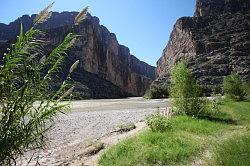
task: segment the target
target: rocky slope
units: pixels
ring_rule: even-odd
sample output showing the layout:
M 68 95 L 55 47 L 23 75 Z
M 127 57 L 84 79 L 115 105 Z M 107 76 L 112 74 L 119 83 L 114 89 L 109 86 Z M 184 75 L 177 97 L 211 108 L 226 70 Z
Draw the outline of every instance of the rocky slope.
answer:
M 46 48 L 48 52 L 57 46 L 70 31 L 82 35 L 77 40 L 73 49 L 71 49 L 66 58 L 64 67 L 61 74 L 61 78 L 65 77 L 69 68 L 76 60 L 80 60 L 77 70 L 73 73 L 72 77 L 75 81 L 76 91 L 77 95 L 84 96 L 91 98 L 116 98 L 134 95 L 137 96 L 143 95 L 145 91 L 155 78 L 155 68 L 141 61 L 131 54 L 128 48 L 118 43 L 115 34 L 109 32 L 107 28 L 101 25 L 98 18 L 90 15 L 78 26 L 73 26 L 73 22 L 74 18 L 77 14 L 77 12 L 63 12 L 61 13 L 53 12 L 52 17 L 46 22 L 40 25 L 39 28 L 47 32 L 47 39 L 49 42 Z M 2 55 L 6 48 L 19 32 L 20 22 L 22 22 L 25 30 L 26 30 L 32 26 L 32 21 L 36 15 L 29 16 L 25 15 L 8 25 L 0 24 L 0 55 Z
M 204 86 L 205 92 L 211 92 L 211 90 L 218 87 L 217 85 L 221 84 L 224 76 L 229 74 L 232 72 L 236 72 L 242 76 L 247 82 L 250 82 L 250 70 L 249 66 L 250 62 L 250 0 L 197 0 L 196 5 L 195 13 L 193 17 L 183 17 L 178 20 L 177 21 L 171 34 L 169 42 L 163 52 L 162 56 L 157 63 L 157 80 L 153 83 L 157 84 L 167 82 L 169 81 L 169 73 L 172 66 L 181 59 L 185 59 L 188 63 L 198 81 L 198 83 Z

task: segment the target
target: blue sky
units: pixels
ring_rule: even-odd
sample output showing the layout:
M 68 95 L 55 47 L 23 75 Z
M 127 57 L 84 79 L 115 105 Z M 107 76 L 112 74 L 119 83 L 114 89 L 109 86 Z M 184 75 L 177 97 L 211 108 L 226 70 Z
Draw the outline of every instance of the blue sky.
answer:
M 166 45 L 175 22 L 179 18 L 183 16 L 192 16 L 194 11 L 195 0 L 54 0 L 55 3 L 52 11 L 79 11 L 86 5 L 90 6 L 90 13 L 95 16 L 99 17 L 101 23 L 108 28 L 111 32 L 115 33 L 120 44 L 124 45 L 130 48 L 131 53 L 141 60 L 146 62 L 156 67 L 156 62 L 160 57 L 164 48 Z M 8 23 L 15 20 L 18 17 L 24 14 L 31 14 L 36 13 L 42 9 L 53 0 L 1 0 L 0 5 L 0 22 L 4 23 Z

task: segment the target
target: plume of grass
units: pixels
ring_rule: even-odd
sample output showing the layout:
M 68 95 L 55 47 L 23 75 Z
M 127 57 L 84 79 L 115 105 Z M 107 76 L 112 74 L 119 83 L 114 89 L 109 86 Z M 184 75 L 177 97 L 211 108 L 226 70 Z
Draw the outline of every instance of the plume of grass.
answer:
M 79 60 L 77 60 L 70 68 L 69 73 L 72 73 L 77 67 L 79 63 Z
M 72 48 L 75 44 L 77 39 L 76 38 L 81 35 L 76 35 L 75 38 L 74 38 L 68 43 L 67 48 Z
M 43 56 L 42 57 L 39 61 L 39 63 L 44 64 L 45 60 L 46 60 L 46 56 L 45 55 Z
M 51 4 L 50 4 L 46 7 L 40 12 L 39 13 L 34 20 L 34 25 L 36 25 L 44 22 L 48 20 L 47 19 L 51 17 L 52 12 L 50 10 L 52 7 L 54 3 L 53 1 Z
M 75 87 L 73 86 L 65 92 L 59 99 L 60 100 L 61 100 L 70 95 L 70 93 L 71 95 Z
M 15 165 L 17 155 L 20 156 L 26 151 L 32 149 L 36 150 L 42 148 L 44 144 L 45 133 L 50 129 L 53 119 L 57 113 L 66 108 L 67 105 L 63 105 L 59 102 L 66 96 L 71 94 L 74 88 L 68 84 L 70 77 L 68 76 L 64 83 L 60 86 L 56 92 L 52 92 L 50 85 L 54 84 L 53 79 L 59 71 L 69 48 L 72 47 L 77 35 L 70 33 L 65 37 L 63 41 L 46 56 L 43 51 L 46 43 L 43 32 L 35 28 L 36 25 L 45 21 L 51 16 L 50 9 L 54 3 L 52 3 L 39 13 L 34 21 L 34 26 L 25 33 L 22 26 L 18 37 L 15 44 L 12 44 L 5 55 L 3 64 L 0 68 L 0 165 Z M 77 61 L 72 65 L 71 72 L 76 68 L 79 61 Z M 84 14 L 81 14 L 77 20 L 80 21 L 84 18 Z
M 51 67 L 50 68 L 45 76 L 44 75 L 43 84 L 49 85 L 48 84 L 48 83 L 53 75 L 54 74 L 60 70 L 64 60 L 64 56 L 62 55 L 66 55 L 69 48 L 70 42 L 75 39 L 77 35 L 73 34 L 74 33 L 69 33 L 64 39 L 62 43 L 59 45 L 53 50 L 45 61 L 44 64 L 43 68 Z
M 74 20 L 75 25 L 79 25 L 81 21 L 82 22 L 86 17 L 89 9 L 89 7 L 87 6 L 80 12 L 79 13 L 75 18 L 75 22 Z

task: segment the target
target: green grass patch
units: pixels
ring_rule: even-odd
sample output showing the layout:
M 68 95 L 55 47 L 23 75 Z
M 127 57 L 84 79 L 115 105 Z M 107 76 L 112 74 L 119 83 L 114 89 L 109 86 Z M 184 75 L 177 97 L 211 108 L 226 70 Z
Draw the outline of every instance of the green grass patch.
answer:
M 101 157 L 98 164 L 105 166 L 113 165 L 120 166 L 130 166 L 139 165 L 143 166 L 152 165 L 188 165 L 194 156 L 201 154 L 204 145 L 211 148 L 215 146 L 215 157 L 206 163 L 213 165 L 249 165 L 249 158 L 250 136 L 243 133 L 241 137 L 225 139 L 227 140 L 222 142 L 220 141 L 218 136 L 222 133 L 229 133 L 233 131 L 237 128 L 233 122 L 235 121 L 242 126 L 249 126 L 250 122 L 250 102 L 245 101 L 239 102 L 225 101 L 221 106 L 221 111 L 213 115 L 212 119 L 201 119 L 183 115 L 172 117 L 169 121 L 173 129 L 162 132 L 154 132 L 151 130 L 147 130 L 133 138 L 130 138 L 107 150 Z M 214 138 L 218 141 L 213 141 Z
M 188 161 L 190 157 L 198 153 L 201 148 L 202 144 L 201 138 L 206 136 L 217 132 L 226 128 L 228 124 L 222 123 L 217 123 L 202 119 L 198 119 L 187 116 L 178 116 L 171 119 L 170 122 L 174 128 L 172 131 L 169 130 L 165 132 L 152 132 L 150 129 L 144 132 L 133 138 L 126 140 L 115 146 L 110 148 L 107 152 L 103 154 L 98 164 L 105 166 L 112 165 L 120 166 L 147 165 L 169 165 L 184 164 Z
M 236 119 L 239 123 L 244 125 L 249 124 L 250 124 L 250 101 L 248 100 L 249 101 L 235 102 L 229 101 L 225 101 L 221 109 L 222 111 L 232 115 L 233 119 Z
M 227 166 L 249 166 L 250 164 L 250 133 L 249 133 L 246 135 L 240 136 L 232 138 L 221 143 L 217 145 L 215 149 L 214 156 L 213 164 L 210 165 Z
M 142 165 L 166 165 L 183 162 L 188 158 L 194 154 L 200 149 L 199 145 L 195 139 L 180 133 L 181 132 L 153 132 L 149 130 L 142 133 L 136 137 L 127 140 L 111 148 L 105 153 L 102 156 L 99 162 L 100 165 L 107 166 L 114 165 L 118 166 L 122 166 L 127 165 L 127 166 Z
M 201 135 L 210 135 L 224 129 L 228 127 L 228 125 L 224 123 L 214 122 L 205 119 L 201 119 L 193 118 L 189 116 L 179 116 L 172 118 L 171 123 L 172 121 L 172 126 L 175 128 L 173 129 L 180 132 L 184 131 Z
M 225 103 L 222 107 L 222 110 L 230 114 L 236 119 L 238 120 L 239 124 L 248 127 L 246 133 L 242 133 L 238 136 L 226 139 L 226 140 L 222 142 L 217 144 L 214 148 L 214 152 L 212 160 L 211 161 L 210 160 L 208 165 L 223 166 L 236 166 L 234 165 L 241 166 L 246 166 L 250 165 L 250 112 L 250 102 L 248 101 L 236 102 L 229 101 L 225 101 Z

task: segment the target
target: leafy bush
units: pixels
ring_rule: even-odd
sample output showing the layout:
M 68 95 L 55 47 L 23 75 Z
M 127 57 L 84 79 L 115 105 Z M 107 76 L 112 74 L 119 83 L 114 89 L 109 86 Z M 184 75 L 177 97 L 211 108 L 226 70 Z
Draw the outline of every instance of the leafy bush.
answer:
M 150 129 L 154 132 L 164 132 L 168 130 L 171 130 L 172 128 L 172 126 L 169 120 L 165 117 L 159 114 L 155 114 L 150 116 L 146 119 L 146 122 Z
M 84 93 L 82 93 L 73 91 L 70 96 L 66 97 L 65 96 L 65 100 L 83 100 L 90 99 L 82 94 Z
M 201 100 L 202 105 L 201 109 L 199 113 L 196 117 L 200 119 L 206 119 L 212 121 L 224 123 L 231 124 L 237 124 L 237 121 L 233 118 L 231 114 L 229 114 L 226 112 L 220 111 L 220 109 L 221 101 L 216 98 L 214 98 L 211 100 L 204 98 Z
M 91 156 L 98 153 L 100 151 L 105 148 L 104 145 L 105 144 L 99 141 L 91 141 L 87 147 L 84 151 L 84 155 L 87 156 Z
M 161 85 L 152 85 L 149 90 L 148 90 L 144 96 L 145 98 L 152 99 L 156 99 L 165 98 L 169 96 L 169 93 L 168 86 L 165 84 Z
M 44 144 L 45 136 L 46 131 L 51 127 L 53 119 L 57 113 L 63 111 L 69 105 L 60 103 L 62 99 L 71 93 L 73 88 L 67 83 L 69 78 L 63 82 L 63 83 L 56 92 L 51 93 L 50 85 L 60 68 L 67 51 L 72 45 L 72 43 L 76 37 L 76 35 L 69 33 L 59 45 L 46 56 L 45 57 L 43 49 L 46 43 L 43 32 L 35 28 L 36 25 L 45 21 L 51 15 L 49 9 L 53 6 L 51 4 L 38 14 L 34 22 L 34 26 L 24 34 L 22 26 L 21 24 L 20 33 L 15 44 L 12 45 L 8 52 L 4 56 L 4 62 L 2 66 L 0 66 L 0 146 L 0 165 L 10 165 L 15 164 L 16 158 L 22 155 L 26 151 L 31 149 L 33 150 L 42 148 Z M 70 69 L 69 73 L 71 73 L 77 65 L 75 62 Z
M 224 102 L 223 96 L 220 94 L 216 94 L 214 93 L 210 96 L 212 97 L 214 102 L 215 102 L 219 105 L 222 105 Z
M 219 105 L 222 104 L 222 96 L 218 95 L 216 96 L 211 100 L 209 100 L 205 98 L 200 97 L 201 92 L 200 88 L 196 83 L 195 79 L 193 77 L 191 72 L 187 67 L 186 63 L 184 62 L 179 62 L 173 69 L 171 75 L 171 81 L 170 94 L 172 98 L 172 103 L 175 108 L 176 106 L 176 112 L 180 114 L 184 114 L 195 117 L 203 119 L 206 119 L 214 121 L 219 121 L 225 123 L 237 123 L 227 114 L 220 111 L 219 110 Z
M 212 95 L 217 94 L 221 94 L 222 92 L 222 85 L 220 84 L 216 84 L 214 85 L 210 85 L 212 91 Z
M 250 99 L 250 85 L 249 84 L 247 85 L 246 86 L 247 99 Z
M 239 101 L 243 101 L 246 96 L 246 88 L 243 81 L 241 79 L 239 75 L 235 73 L 232 74 L 228 76 L 225 76 L 223 80 L 223 91 L 227 98 L 234 99 L 232 100 Z
M 200 117 L 211 117 L 215 116 L 220 113 L 219 108 L 219 104 L 217 100 L 218 99 L 207 100 L 209 99 L 203 99 L 202 102 L 202 108 L 198 116 L 198 117 L 202 118 Z
M 191 116 L 198 116 L 199 114 L 202 110 L 203 102 L 201 98 L 199 98 L 201 93 L 201 89 L 199 85 L 196 82 L 192 75 L 191 71 L 187 68 L 187 64 L 184 62 L 178 62 L 171 72 L 171 77 L 170 94 L 173 106 L 176 107 L 178 112 L 181 112 Z
M 136 128 L 135 124 L 133 123 L 129 123 L 127 124 L 121 124 L 116 127 L 118 127 L 118 131 L 121 132 L 127 132 L 132 130 Z

